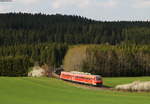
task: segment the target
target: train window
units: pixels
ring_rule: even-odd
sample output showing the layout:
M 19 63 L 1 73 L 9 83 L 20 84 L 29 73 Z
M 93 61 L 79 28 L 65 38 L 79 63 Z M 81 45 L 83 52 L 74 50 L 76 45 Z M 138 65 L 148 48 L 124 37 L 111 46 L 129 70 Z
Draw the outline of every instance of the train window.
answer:
M 63 76 L 67 77 L 71 77 L 71 75 L 67 75 L 63 74 Z
M 74 78 L 82 78 L 83 80 L 84 77 L 77 76 Z
M 74 78 L 79 78 L 89 80 L 91 80 L 91 78 L 88 78 L 77 76 Z
M 90 80 L 90 78 L 89 78 L 85 78 L 83 79 Z

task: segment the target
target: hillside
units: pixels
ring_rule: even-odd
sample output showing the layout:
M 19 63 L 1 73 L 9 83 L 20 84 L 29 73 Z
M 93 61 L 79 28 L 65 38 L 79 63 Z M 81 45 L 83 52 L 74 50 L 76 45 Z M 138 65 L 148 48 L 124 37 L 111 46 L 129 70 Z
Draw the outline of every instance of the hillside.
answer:
M 83 71 L 110 77 L 111 76 L 146 76 L 150 75 L 150 65 L 149 67 L 150 59 L 150 53 L 149 49 L 150 39 L 150 21 L 114 21 L 110 22 L 106 21 L 97 21 L 85 18 L 85 17 L 73 15 L 64 15 L 58 14 L 52 15 L 38 14 L 16 13 L 8 13 L 6 14 L 0 14 L 0 72 L 0 76 L 26 76 L 30 68 L 36 64 L 41 66 L 47 64 L 51 70 L 59 67 L 64 64 L 64 68 L 68 71 L 73 70 Z M 86 54 L 88 57 L 82 62 L 82 54 L 86 53 L 83 51 L 82 53 L 82 47 L 79 49 L 75 49 L 71 52 L 79 54 L 76 56 L 69 55 L 73 61 L 68 61 L 67 66 L 64 58 L 70 47 L 81 45 L 91 45 L 95 44 L 101 45 L 94 48 L 89 48 L 89 50 Z M 82 64 L 82 67 L 78 68 L 81 64 Z M 78 60 L 80 56 L 80 60 Z M 93 54 L 93 56 L 90 55 Z
M 148 104 L 150 103 L 149 98 L 150 94 L 148 93 L 135 93 L 123 92 L 119 92 L 103 90 L 94 90 L 78 88 L 66 83 L 66 82 L 60 80 L 45 78 L 13 78 L 1 77 L 0 80 L 0 102 L 3 104 L 51 104 L 93 104 L 91 103 L 97 104 L 101 103 L 106 104 Z M 110 82 L 114 83 L 119 84 L 118 82 L 116 83 L 116 80 L 114 79 L 107 78 L 106 80 Z M 122 78 L 117 80 L 124 81 L 128 82 L 128 80 L 131 81 L 132 80 L 136 80 L 136 78 L 130 80 L 130 78 L 126 79 Z M 141 78 L 137 78 L 139 79 L 148 80 L 146 79 L 150 79 L 145 77 Z
M 51 43 L 55 42 L 59 43 L 78 44 L 102 44 L 100 43 L 107 44 L 114 44 L 112 45 L 123 43 L 127 43 L 146 44 L 150 44 L 149 37 L 150 39 L 150 22 L 146 21 L 116 21 L 110 22 L 96 21 L 79 16 L 71 15 L 63 15 L 59 14 L 53 15 L 35 14 L 15 13 L 9 13 L 7 14 L 0 14 L 0 46 L 10 45 L 25 44 L 32 44 L 43 43 L 47 42 Z

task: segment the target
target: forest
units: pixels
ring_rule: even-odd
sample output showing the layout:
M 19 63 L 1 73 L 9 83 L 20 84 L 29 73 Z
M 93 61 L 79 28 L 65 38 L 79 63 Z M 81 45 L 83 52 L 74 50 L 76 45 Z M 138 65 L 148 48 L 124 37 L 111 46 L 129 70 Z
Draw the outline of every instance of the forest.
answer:
M 120 45 L 116 46 L 106 45 L 98 45 L 94 46 L 89 46 L 86 51 L 86 57 L 83 61 L 81 67 L 82 70 L 88 72 L 95 74 L 99 74 L 103 76 L 112 77 L 129 76 L 127 77 L 144 76 L 150 76 L 150 45 L 143 46 L 139 45 Z
M 6 13 L 4 14 L 0 14 L 0 76 L 26 76 L 28 69 L 36 63 L 41 65 L 46 64 L 55 68 L 60 67 L 63 63 L 63 61 L 68 49 L 74 45 L 83 44 L 91 44 L 104 45 L 105 47 L 101 49 L 100 46 L 95 48 L 101 50 L 107 48 L 109 45 L 111 50 L 106 50 L 107 52 L 98 51 L 97 55 L 103 60 L 108 67 L 102 67 L 107 72 L 103 72 L 97 67 L 101 67 L 104 65 L 97 58 L 96 63 L 99 66 L 95 66 L 86 63 L 90 62 L 89 58 L 90 52 L 96 52 L 92 51 L 87 52 L 87 56 L 88 60 L 85 61 L 83 67 L 82 66 L 83 71 L 86 71 L 98 74 L 101 74 L 105 76 L 139 76 L 150 75 L 150 68 L 149 61 L 148 57 L 150 56 L 150 50 L 149 46 L 150 42 L 150 22 L 148 21 L 97 21 L 80 16 L 72 15 L 63 15 L 59 14 L 51 15 L 41 14 L 13 13 Z M 120 52 L 121 49 L 117 47 L 121 47 L 123 46 L 127 47 L 123 49 L 123 52 Z M 124 71 L 125 72 L 121 72 L 120 67 L 126 67 Z M 118 74 L 114 73 L 114 69 L 118 69 Z M 117 59 L 119 58 L 121 53 L 124 55 L 121 59 Z M 144 50 L 138 50 L 138 53 L 136 49 L 146 49 Z M 117 61 L 124 59 L 126 61 Z M 110 47 L 116 47 L 113 49 Z M 111 57 L 109 61 L 108 57 Z M 149 64 L 145 64 L 145 60 L 147 63 Z M 118 65 L 124 65 L 119 67 Z M 138 66 L 136 61 L 138 61 Z M 141 70 L 144 72 L 142 74 Z M 141 69 L 140 71 L 136 70 Z M 112 65 L 114 65 L 112 69 Z
M 27 74 L 29 70 L 29 68 L 34 66 L 35 64 L 40 66 L 45 64 L 54 68 L 59 66 L 62 65 L 62 62 L 66 52 L 68 48 L 68 45 L 64 44 L 60 44 L 52 43 L 54 44 L 42 43 L 44 44 L 28 45 L 24 45 L 10 46 L 0 47 L 0 76 L 27 76 Z M 19 71 L 19 75 L 18 73 Z
M 0 14 L 0 46 L 12 45 L 23 44 L 35 44 L 49 42 L 47 43 L 52 43 L 56 42 L 57 43 L 78 44 L 105 44 L 105 43 L 114 45 L 122 43 L 127 42 L 138 44 L 150 44 L 149 37 L 150 39 L 150 22 L 148 21 L 116 21 L 112 22 L 106 21 L 96 21 L 79 16 L 67 15 L 56 14 L 56 15 L 33 14 L 17 13 L 10 13 L 8 14 Z

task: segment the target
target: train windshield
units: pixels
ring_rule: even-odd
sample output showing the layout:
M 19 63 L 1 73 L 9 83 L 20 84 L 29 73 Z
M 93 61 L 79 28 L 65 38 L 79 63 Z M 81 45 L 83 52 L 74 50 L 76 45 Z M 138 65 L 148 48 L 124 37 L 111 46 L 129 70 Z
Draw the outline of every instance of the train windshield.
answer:
M 101 80 L 101 77 L 100 76 L 96 76 L 96 80 Z

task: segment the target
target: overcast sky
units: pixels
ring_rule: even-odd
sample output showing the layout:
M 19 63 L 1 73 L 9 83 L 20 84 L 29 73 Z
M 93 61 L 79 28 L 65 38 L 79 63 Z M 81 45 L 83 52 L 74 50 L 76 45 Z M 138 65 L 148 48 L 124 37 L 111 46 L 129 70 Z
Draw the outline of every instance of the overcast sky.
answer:
M 54 14 L 58 13 L 65 14 L 76 15 L 80 15 L 85 17 L 94 19 L 99 20 L 106 20 L 110 21 L 115 20 L 150 20 L 150 0 L 14 0 L 11 2 L 0 2 L 0 13 L 17 12 L 37 13 Z M 6 1 L 4 0 L 0 0 L 1 1 Z M 9 0 L 5 0 L 7 1 Z

